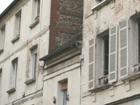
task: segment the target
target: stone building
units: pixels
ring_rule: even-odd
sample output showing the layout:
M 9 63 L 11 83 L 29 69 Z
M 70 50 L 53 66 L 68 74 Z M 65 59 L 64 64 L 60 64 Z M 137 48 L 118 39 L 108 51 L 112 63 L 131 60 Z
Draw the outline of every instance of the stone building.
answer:
M 82 94 L 81 103 L 83 105 L 140 105 L 140 83 L 139 85 L 140 80 L 139 76 L 140 72 L 140 42 L 140 0 L 84 0 L 84 11 L 83 28 L 84 26 L 83 33 L 83 43 L 82 56 L 84 60 L 82 68 L 81 87 Z
M 0 105 L 47 105 L 45 104 L 53 105 L 57 104 L 58 105 L 80 105 L 80 90 L 81 64 L 80 60 L 81 48 L 82 32 L 83 10 L 83 0 L 14 0 L 0 15 Z
M 14 0 L 0 16 L 0 66 L 1 70 L 0 81 L 1 86 L 0 91 L 0 105 L 30 105 L 35 104 L 42 105 L 43 99 L 42 101 L 43 92 L 42 94 L 43 88 L 43 80 L 42 82 L 43 74 L 42 76 L 43 70 L 43 65 L 39 61 L 38 59 L 46 55 L 48 52 L 49 27 L 50 19 L 50 1 L 48 0 Z
M 80 92 L 81 74 L 81 65 L 80 58 L 81 52 L 82 32 L 83 12 L 83 1 L 81 0 L 52 0 L 51 5 L 52 9 L 51 7 L 50 34 L 50 38 L 49 51 L 48 55 L 47 55 L 40 59 L 43 60 L 45 64 L 44 67 L 44 73 L 43 77 L 44 85 L 43 93 L 44 99 L 44 105 L 80 105 L 80 96 L 81 90 Z

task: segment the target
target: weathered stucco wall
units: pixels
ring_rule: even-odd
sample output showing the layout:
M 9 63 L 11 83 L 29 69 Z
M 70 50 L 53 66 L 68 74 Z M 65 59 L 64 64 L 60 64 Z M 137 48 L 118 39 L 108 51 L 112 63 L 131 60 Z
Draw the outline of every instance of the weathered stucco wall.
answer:
M 1 91 L 2 91 L 0 99 L 0 105 L 34 105 L 32 104 L 38 105 L 42 105 L 43 101 L 42 99 L 43 93 L 42 94 L 43 86 L 43 73 L 42 62 L 39 61 L 39 59 L 47 54 L 48 54 L 49 42 L 49 32 L 50 18 L 50 14 L 51 0 L 41 0 L 41 6 L 40 19 L 39 24 L 38 24 L 32 29 L 31 30 L 29 26 L 32 24 L 32 0 L 22 0 L 12 9 L 11 9 L 9 13 L 5 15 L 3 19 L 1 20 L 0 21 L 0 26 L 1 26 L 6 23 L 6 33 L 4 51 L 0 56 L 0 68 L 2 68 L 2 80 Z M 27 85 L 24 83 L 26 80 L 26 72 L 29 65 L 27 62 L 28 52 L 32 46 L 36 45 L 37 44 L 38 46 L 38 58 L 36 77 L 36 82 L 35 82 L 31 84 Z M 16 90 L 14 93 L 8 94 L 7 91 L 9 88 L 9 84 L 11 65 L 11 61 L 16 57 L 18 57 L 19 63 L 18 62 L 17 79 Z M 13 38 L 14 34 L 14 28 L 15 14 L 21 9 L 22 11 L 21 26 L 21 30 L 20 39 L 16 42 L 14 44 L 11 42 Z
M 98 10 L 93 9 L 93 10 L 90 8 L 94 8 L 96 5 L 95 0 L 84 0 L 84 19 L 83 42 L 83 50 L 84 64 L 82 70 L 82 94 L 82 105 L 109 105 L 107 104 L 113 102 L 133 96 L 140 93 L 139 89 L 140 87 L 139 83 L 140 79 L 139 79 L 132 81 L 127 81 L 123 82 L 119 80 L 111 87 L 107 89 L 99 91 L 100 92 L 92 92 L 88 91 L 88 75 L 89 75 L 87 71 L 88 65 L 88 52 L 87 54 L 88 48 L 88 40 L 92 38 L 94 38 L 96 42 L 97 36 L 98 34 L 103 32 L 108 29 L 110 28 L 108 27 L 118 25 L 119 21 L 120 21 L 123 19 L 128 19 L 137 12 L 138 14 L 140 11 L 140 7 L 139 5 L 140 1 L 138 0 L 113 0 L 109 3 L 103 6 Z M 125 103 L 127 104 L 108 104 L 111 105 L 129 105 L 129 103 Z M 94 42 L 96 43 L 95 45 L 98 43 Z M 139 103 L 135 104 L 137 105 Z
M 43 99 L 44 100 L 43 105 L 49 104 L 50 105 L 54 105 L 53 100 L 54 96 L 56 99 L 56 105 L 58 104 L 60 100 L 58 99 L 59 97 L 58 90 L 59 82 L 65 79 L 69 80 L 68 81 L 68 92 L 69 98 L 68 105 L 80 105 L 80 65 L 79 63 L 75 63 L 75 64 L 69 66 L 61 69 L 61 71 L 56 72 L 47 76 L 45 76 L 44 81 Z M 56 67 L 62 66 L 60 65 Z

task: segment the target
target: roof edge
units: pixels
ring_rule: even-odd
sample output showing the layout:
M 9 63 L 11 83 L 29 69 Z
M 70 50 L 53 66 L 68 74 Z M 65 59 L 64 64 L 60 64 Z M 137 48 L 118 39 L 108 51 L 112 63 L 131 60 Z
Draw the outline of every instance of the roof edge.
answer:
M 13 8 L 18 2 L 19 1 L 21 0 L 14 0 L 14 1 L 10 3 L 8 7 L 0 14 L 0 20 Z

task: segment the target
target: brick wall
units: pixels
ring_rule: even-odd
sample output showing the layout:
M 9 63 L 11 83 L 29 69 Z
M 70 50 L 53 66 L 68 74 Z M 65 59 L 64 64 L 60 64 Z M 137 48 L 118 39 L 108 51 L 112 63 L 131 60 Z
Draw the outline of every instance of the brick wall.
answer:
M 52 0 L 51 11 L 51 18 L 50 35 L 50 51 L 51 51 L 61 46 L 73 37 L 77 35 L 82 35 L 82 24 L 83 8 L 83 0 Z

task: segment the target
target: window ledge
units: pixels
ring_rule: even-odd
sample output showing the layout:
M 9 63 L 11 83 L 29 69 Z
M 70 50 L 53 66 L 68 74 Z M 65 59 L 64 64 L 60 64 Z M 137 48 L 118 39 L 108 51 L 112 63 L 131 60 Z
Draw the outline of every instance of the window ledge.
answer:
M 137 79 L 140 78 L 140 73 L 136 73 L 138 74 L 130 74 L 126 77 L 120 80 L 125 81 L 132 81 Z
M 35 82 L 35 79 L 29 79 L 25 81 L 26 86 L 27 85 L 31 84 Z
M 0 53 L 1 55 L 4 51 L 4 49 L 0 49 Z
M 33 23 L 29 26 L 30 28 L 31 29 L 32 29 L 38 24 L 40 20 L 39 21 L 39 17 L 40 16 L 36 17 Z
M 21 38 L 19 36 L 21 35 L 17 34 L 18 35 L 14 38 L 13 39 L 11 42 L 14 44 L 16 42 Z
M 104 0 L 102 1 L 92 8 L 93 13 L 95 11 L 101 10 L 100 9 L 112 1 L 114 0 Z
M 10 94 L 15 92 L 17 90 L 14 88 L 12 88 L 8 90 L 7 93 Z
M 105 84 L 105 85 L 96 86 L 96 87 L 88 91 L 90 91 L 97 92 L 102 91 L 111 87 L 113 85 L 109 84 Z

